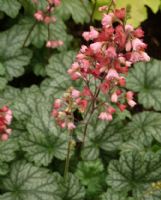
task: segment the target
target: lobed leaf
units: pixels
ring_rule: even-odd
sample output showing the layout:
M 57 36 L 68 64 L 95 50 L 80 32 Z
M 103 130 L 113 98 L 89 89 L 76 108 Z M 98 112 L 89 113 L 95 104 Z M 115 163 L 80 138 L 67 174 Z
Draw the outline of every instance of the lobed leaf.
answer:
M 26 163 L 25 161 L 18 161 L 11 166 L 11 170 L 9 175 L 2 180 L 3 188 L 4 188 L 6 192 L 4 194 L 0 195 L 0 199 L 11 200 L 28 200 L 26 199 L 35 200 L 47 200 L 45 199 L 52 200 L 60 200 L 59 196 L 58 187 L 54 179 L 54 178 L 55 177 L 48 173 L 48 170 L 41 168 L 36 167 L 30 163 Z
M 63 160 L 66 158 L 67 146 L 67 133 L 63 133 L 63 131 L 62 130 L 58 130 L 55 126 L 54 120 L 46 105 L 42 104 L 39 103 L 35 111 L 27 125 L 28 133 L 24 133 L 22 137 L 21 138 L 20 142 L 22 149 L 26 152 L 26 156 L 28 160 L 33 161 L 38 165 L 42 165 L 46 166 L 52 161 L 53 157 L 57 157 L 59 159 Z
M 143 196 L 145 195 L 147 190 L 153 183 L 161 180 L 161 165 L 160 167 L 161 156 L 160 152 L 156 153 L 152 153 L 150 152 L 146 153 L 142 153 L 138 151 L 134 151 L 132 152 L 126 152 L 122 154 L 119 160 L 120 161 L 115 160 L 111 161 L 109 165 L 108 170 L 109 174 L 107 178 L 107 182 L 114 190 L 121 191 L 132 191 L 134 196 L 138 198 L 139 200 Z
M 158 60 L 151 60 L 151 62 L 147 63 L 141 63 L 135 64 L 134 68 L 130 70 L 129 74 L 127 78 L 127 87 L 128 89 L 132 89 L 133 91 L 138 92 L 138 99 L 139 103 L 143 105 L 146 108 L 153 108 L 157 111 L 160 111 L 161 109 L 161 78 L 160 80 L 161 72 L 161 62 Z
M 126 137 L 133 138 L 140 143 L 145 144 L 150 144 L 154 138 L 159 142 L 161 142 L 161 114 L 159 113 L 147 111 L 144 111 L 144 112 L 137 114 L 134 115 L 131 122 L 128 123 L 121 131 Z

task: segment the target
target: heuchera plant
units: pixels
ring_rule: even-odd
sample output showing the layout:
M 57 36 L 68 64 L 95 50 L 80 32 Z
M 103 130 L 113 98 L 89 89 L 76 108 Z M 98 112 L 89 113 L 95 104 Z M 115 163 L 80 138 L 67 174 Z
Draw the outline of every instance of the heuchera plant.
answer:
M 0 0 L 0 22 L 2 26 L 0 30 L 0 41 L 1 45 L 0 54 L 0 193 L 0 200 L 117 200 L 161 200 L 161 112 L 161 78 L 160 60 L 154 60 L 147 63 L 151 58 L 145 53 L 146 45 L 143 41 L 144 34 L 141 28 L 134 29 L 129 23 L 128 17 L 131 11 L 127 9 L 116 9 L 119 1 L 104 1 L 110 5 L 99 8 L 103 21 L 94 21 L 95 17 L 94 11 L 101 1 L 89 0 L 64 0 L 58 1 L 52 0 L 16 0 L 12 1 Z M 148 22 L 144 30 L 149 29 Z M 56 47 L 64 44 L 60 49 Z M 151 53 L 151 47 L 147 50 Z M 131 3 L 133 11 L 133 1 Z M 62 98 L 58 98 L 61 93 Z
M 110 121 L 113 119 L 113 115 L 117 114 L 118 108 L 121 112 L 125 111 L 128 106 L 133 107 L 137 104 L 134 100 L 134 92 L 125 90 L 126 78 L 129 68 L 135 63 L 141 61 L 146 62 L 150 61 L 150 58 L 145 51 L 147 45 L 142 40 L 144 33 L 141 28 L 134 29 L 134 27 L 126 23 L 127 16 L 126 9 L 115 9 L 115 1 L 113 1 L 109 7 L 105 6 L 99 8 L 100 11 L 104 13 L 101 23 L 103 27 L 99 28 L 95 28 L 91 26 L 89 31 L 84 32 L 82 36 L 89 43 L 86 45 L 82 45 L 80 50 L 76 57 L 75 61 L 72 65 L 68 72 L 72 80 L 76 81 L 80 79 L 84 83 L 81 91 L 73 87 L 71 87 L 66 91 L 61 99 L 56 99 L 54 103 L 52 113 L 58 125 L 62 128 L 68 128 L 70 135 L 77 125 L 84 125 L 82 144 L 84 145 L 87 132 L 88 126 L 94 113 L 96 113 L 99 120 Z M 66 177 L 69 165 L 69 157 L 72 140 L 69 139 L 67 159 L 65 169 L 65 177 Z M 83 121 L 76 123 L 74 114 L 76 110 L 82 115 Z

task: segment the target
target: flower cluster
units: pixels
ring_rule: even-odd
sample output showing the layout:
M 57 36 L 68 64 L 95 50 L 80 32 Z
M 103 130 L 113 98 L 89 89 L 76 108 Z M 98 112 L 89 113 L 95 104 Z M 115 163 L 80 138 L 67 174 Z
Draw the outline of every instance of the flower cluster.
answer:
M 59 6 L 61 2 L 60 0 L 47 0 L 48 4 L 48 6 L 44 9 L 46 10 L 37 10 L 34 15 L 34 17 L 38 22 L 42 22 L 46 24 L 47 25 L 51 24 L 49 23 L 54 23 L 56 22 L 56 18 L 51 13 L 54 11 L 55 7 Z M 59 40 L 58 41 L 54 40 L 49 40 L 48 42 L 47 40 L 46 47 L 51 48 L 55 48 L 63 45 L 63 42 Z M 39 3 L 38 0 L 34 1 L 34 3 L 37 4 Z
M 126 91 L 125 87 L 126 83 L 126 76 L 130 67 L 135 63 L 139 61 L 149 61 L 150 58 L 145 51 L 147 45 L 142 40 L 144 33 L 141 28 L 134 29 L 130 24 L 126 24 L 126 11 L 124 8 L 120 9 L 116 9 L 110 13 L 106 13 L 107 7 L 101 7 L 99 10 L 104 12 L 102 20 L 102 29 L 97 29 L 91 26 L 89 31 L 83 33 L 84 40 L 91 43 L 87 46 L 83 44 L 76 58 L 76 60 L 72 65 L 68 72 L 72 80 L 80 79 L 84 82 L 83 92 L 73 89 L 68 92 L 67 98 L 57 99 L 54 104 L 53 114 L 56 120 L 61 127 L 66 127 L 69 129 L 76 128 L 73 119 L 72 114 L 75 109 L 82 110 L 82 103 L 83 105 L 83 112 L 93 113 L 96 109 L 98 112 L 98 119 L 110 121 L 113 119 L 113 115 L 117 110 L 124 111 L 127 106 L 134 107 L 136 103 L 134 100 L 134 93 L 131 91 Z M 73 124 L 69 127 L 68 123 Z M 79 105 L 79 101 L 84 101 L 81 103 Z M 64 111 L 64 105 L 66 106 Z
M 7 127 L 9 126 L 7 125 L 10 125 L 12 120 L 12 112 L 7 106 L 3 106 L 0 110 L 0 138 L 3 142 L 4 141 L 8 140 L 8 138 L 11 133 L 11 129 Z

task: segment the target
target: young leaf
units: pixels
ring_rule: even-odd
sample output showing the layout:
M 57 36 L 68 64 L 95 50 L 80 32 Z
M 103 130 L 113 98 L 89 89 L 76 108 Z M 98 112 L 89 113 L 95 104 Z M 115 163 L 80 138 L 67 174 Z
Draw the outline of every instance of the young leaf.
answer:
M 6 192 L 4 194 L 0 195 L 0 199 L 11 200 L 28 200 L 26 199 L 35 200 L 60 200 L 59 196 L 58 187 L 54 179 L 53 175 L 48 173 L 48 170 L 41 168 L 36 167 L 30 163 L 26 163 L 25 161 L 18 161 L 11 166 L 11 170 L 9 175 L 2 180 L 3 187 Z
M 161 72 L 161 62 L 157 60 L 152 60 L 151 62 L 147 63 L 139 63 L 135 65 L 133 69 L 131 69 L 127 78 L 127 87 L 128 89 L 132 89 L 133 91 L 138 92 L 138 99 L 140 104 L 144 104 L 142 105 L 146 108 L 151 108 L 152 106 L 155 110 L 160 111 L 161 111 L 161 78 L 160 80 Z
M 65 182 L 64 180 L 59 174 L 55 173 L 54 172 L 55 179 L 56 179 L 59 186 L 59 187 L 61 194 L 61 198 L 64 200 L 84 200 L 85 196 L 85 190 L 84 188 L 80 183 L 77 177 L 71 173 L 68 174 L 67 179 Z
M 103 188 L 105 184 L 105 179 L 104 168 L 102 162 L 99 160 L 95 160 L 91 161 L 84 161 L 79 163 L 77 167 L 76 173 L 75 173 L 76 175 L 80 180 L 82 184 L 82 185 L 86 186 L 87 190 L 86 192 L 87 194 L 90 198 L 92 197 L 94 198 L 95 196 L 100 194 L 103 190 Z
M 64 133 L 57 130 L 55 126 L 53 117 L 51 116 L 51 112 L 49 112 L 47 106 L 42 103 L 37 105 L 37 108 L 31 119 L 27 125 L 28 133 L 23 134 L 22 138 L 21 138 L 20 142 L 22 149 L 26 152 L 26 156 L 28 160 L 33 161 L 38 165 L 42 165 L 47 166 L 52 160 L 54 156 L 58 158 L 59 159 L 63 160 L 66 158 L 67 146 L 67 133 Z
M 61 4 L 57 9 L 57 15 L 66 20 L 70 18 L 71 15 L 73 19 L 76 23 L 81 23 L 83 24 L 84 22 L 88 22 L 90 18 L 90 6 L 88 6 L 88 9 L 82 0 L 81 1 L 79 0 L 62 0 L 61 3 Z
M 0 10 L 3 11 L 9 16 L 13 18 L 15 18 L 18 14 L 21 7 L 21 4 L 16 0 L 0 0 Z
M 144 144 L 150 144 L 153 138 L 154 138 L 159 142 L 161 142 L 161 115 L 160 113 L 144 111 L 144 112 L 137 114 L 134 115 L 131 122 L 130 122 L 120 131 L 127 137 L 131 137 L 135 139 L 135 140 Z

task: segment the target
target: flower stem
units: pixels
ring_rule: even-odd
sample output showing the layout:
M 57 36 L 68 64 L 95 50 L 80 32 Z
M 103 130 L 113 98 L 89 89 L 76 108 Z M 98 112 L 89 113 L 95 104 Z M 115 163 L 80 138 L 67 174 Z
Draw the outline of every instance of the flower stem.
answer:
M 37 23 L 35 20 L 34 24 L 33 24 L 28 32 L 28 33 L 25 39 L 22 47 L 24 48 L 29 38 Z
M 65 164 L 64 174 L 64 178 L 65 182 L 67 179 L 69 168 L 70 157 L 71 149 L 71 141 L 72 143 L 71 138 L 71 133 L 69 133 L 69 138 L 68 143 L 67 154 Z
M 92 22 L 93 18 L 96 7 L 97 3 L 97 0 L 95 0 L 92 11 L 90 18 L 90 25 Z

